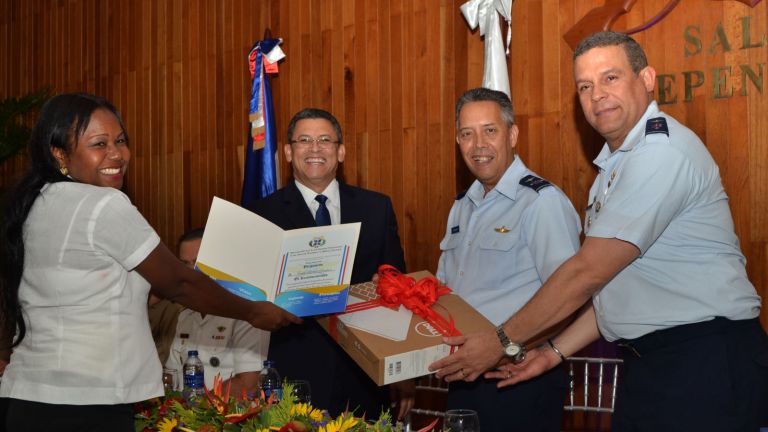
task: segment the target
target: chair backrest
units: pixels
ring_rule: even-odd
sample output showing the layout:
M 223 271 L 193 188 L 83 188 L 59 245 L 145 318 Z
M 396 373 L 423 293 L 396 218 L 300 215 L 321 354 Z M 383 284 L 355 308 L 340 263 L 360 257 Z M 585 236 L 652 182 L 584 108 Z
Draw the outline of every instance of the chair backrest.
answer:
M 615 405 L 617 386 L 619 382 L 619 373 L 622 360 L 613 358 L 569 357 L 565 364 L 570 377 L 569 390 L 564 410 L 574 412 L 612 413 Z M 436 378 L 432 374 L 421 378 L 417 381 L 415 405 L 405 422 L 406 432 L 415 430 L 412 426 L 412 416 L 420 416 L 422 423 L 445 416 L 445 403 L 448 387 L 445 382 Z
M 448 390 L 448 386 L 446 382 L 435 378 L 434 375 L 422 376 L 417 381 L 414 409 L 413 407 L 405 420 L 405 432 L 410 432 L 416 429 L 413 424 L 413 416 L 419 416 L 422 423 L 430 423 L 435 418 L 443 418 L 445 415 L 445 407 Z
M 617 387 L 619 382 L 619 375 L 620 365 L 624 362 L 620 359 L 608 358 L 576 357 L 569 357 L 566 362 L 570 378 L 569 394 L 564 409 L 568 411 L 601 412 L 613 413 L 615 404 Z

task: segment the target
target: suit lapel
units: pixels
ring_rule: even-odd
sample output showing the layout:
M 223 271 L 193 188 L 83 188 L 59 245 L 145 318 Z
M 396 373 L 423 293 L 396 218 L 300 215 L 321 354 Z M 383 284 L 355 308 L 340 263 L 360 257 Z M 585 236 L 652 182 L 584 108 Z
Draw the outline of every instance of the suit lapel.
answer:
M 314 218 L 301 193 L 293 180 L 292 179 L 285 189 L 284 201 L 286 210 L 286 215 L 291 222 L 294 228 L 300 228 L 311 227 L 316 225 Z
M 358 201 L 358 197 L 354 189 L 343 183 L 339 182 L 340 201 L 341 223 L 362 222 L 363 208 Z

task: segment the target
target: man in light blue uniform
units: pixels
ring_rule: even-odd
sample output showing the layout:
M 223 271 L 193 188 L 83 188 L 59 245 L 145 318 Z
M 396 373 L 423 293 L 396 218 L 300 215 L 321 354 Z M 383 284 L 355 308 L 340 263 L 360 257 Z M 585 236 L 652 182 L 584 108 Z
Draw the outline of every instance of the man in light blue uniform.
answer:
M 593 162 L 599 167 L 599 174 L 590 191 L 585 221 L 585 234 L 590 237 L 615 238 L 636 245 L 642 259 L 636 259 L 592 298 L 600 331 L 609 340 L 634 339 L 654 331 L 707 320 L 720 316 L 735 320 L 755 318 L 760 312 L 760 299 L 747 277 L 744 257 L 740 250 L 730 211 L 717 166 L 702 142 L 693 132 L 659 109 L 653 100 L 617 151 L 612 152 L 607 144 Z
M 535 175 L 514 152 L 519 130 L 514 123 L 512 105 L 506 94 L 483 88 L 467 91 L 457 102 L 457 141 L 466 164 L 477 179 L 465 194 L 459 195 L 449 215 L 446 234 L 440 246 L 442 251 L 436 276 L 496 325 L 501 324 L 530 299 L 550 275 L 578 250 L 580 226 L 578 215 L 562 191 Z M 513 419 L 516 430 L 535 431 L 559 431 L 567 382 L 564 371 L 556 370 L 515 388 L 496 389 L 496 381 L 451 382 L 448 398 L 448 408 L 469 408 L 478 411 L 483 431 L 509 431 L 510 423 L 504 420 Z M 458 378 L 465 378 L 460 370 Z
M 524 340 L 561 319 L 591 300 L 572 324 L 549 343 L 529 353 L 526 361 L 518 365 L 507 364 L 484 376 L 501 379 L 500 386 L 518 383 L 557 366 L 565 358 L 602 334 L 623 347 L 625 369 L 619 387 L 612 431 L 627 431 L 757 431 L 760 426 L 768 426 L 768 338 L 758 322 L 761 300 L 748 280 L 719 171 L 702 141 L 691 131 L 660 110 L 652 98 L 656 75 L 636 41 L 621 33 L 601 32 L 584 39 L 574 53 L 574 79 L 586 120 L 607 140 L 595 162 L 600 172 L 591 190 L 585 220 L 586 238 L 579 252 L 563 264 L 527 305 L 503 325 L 510 340 Z M 477 334 L 455 341 L 471 348 L 435 363 L 442 376 L 472 363 L 488 369 L 502 357 L 485 342 L 490 336 Z

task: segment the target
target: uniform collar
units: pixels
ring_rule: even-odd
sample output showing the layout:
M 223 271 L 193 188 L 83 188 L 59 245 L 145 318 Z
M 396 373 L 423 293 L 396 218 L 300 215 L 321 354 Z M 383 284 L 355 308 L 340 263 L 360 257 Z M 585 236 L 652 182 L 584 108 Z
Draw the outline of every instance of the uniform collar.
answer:
M 200 312 L 194 311 L 193 312 L 193 316 L 195 320 L 198 325 L 202 325 L 204 324 L 211 319 L 212 319 L 212 315 L 207 313 L 204 317 Z
M 656 101 L 651 101 L 642 117 L 638 121 L 630 131 L 619 149 L 615 152 L 611 152 L 606 141 L 598 155 L 593 161 L 594 164 L 601 167 L 614 155 L 619 153 L 631 151 L 638 144 L 642 142 L 645 135 L 645 126 L 648 119 L 659 116 L 661 112 Z
M 491 196 L 491 194 L 498 193 L 514 201 L 516 197 L 517 191 L 520 187 L 519 180 L 528 170 L 520 157 L 516 154 L 513 163 L 507 169 L 502 177 L 493 189 L 486 195 L 483 185 L 476 179 L 468 190 L 467 195 L 475 205 L 479 205 L 485 197 Z

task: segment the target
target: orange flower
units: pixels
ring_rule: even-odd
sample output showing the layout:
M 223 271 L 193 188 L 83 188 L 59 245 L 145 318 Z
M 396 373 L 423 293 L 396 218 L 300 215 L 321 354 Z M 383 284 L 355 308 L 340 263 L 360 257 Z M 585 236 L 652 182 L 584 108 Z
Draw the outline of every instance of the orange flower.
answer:
M 212 406 L 222 415 L 226 415 L 228 408 L 228 404 L 231 385 L 231 381 L 227 383 L 227 388 L 222 396 L 222 385 L 223 381 L 218 373 L 214 378 L 214 383 L 212 393 L 205 385 L 204 388 L 206 396 Z

